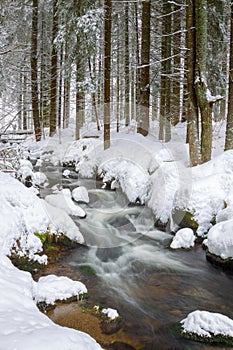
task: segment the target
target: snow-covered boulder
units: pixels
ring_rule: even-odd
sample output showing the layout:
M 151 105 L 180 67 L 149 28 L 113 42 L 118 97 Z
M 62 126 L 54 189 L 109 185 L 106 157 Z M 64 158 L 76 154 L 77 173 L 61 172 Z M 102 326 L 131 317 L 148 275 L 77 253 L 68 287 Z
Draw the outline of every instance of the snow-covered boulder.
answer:
M 11 255 L 12 251 L 21 256 L 27 256 L 33 260 L 41 260 L 41 257 L 37 254 L 42 252 L 42 244 L 39 238 L 34 235 L 35 232 L 40 233 L 44 233 L 49 229 L 56 233 L 63 233 L 76 242 L 83 243 L 84 239 L 78 228 L 68 214 L 60 209 L 50 205 L 43 200 L 38 198 L 30 188 L 26 188 L 23 184 L 9 175 L 0 172 L 0 252 L 5 255 Z
M 119 312 L 118 314 L 117 310 L 110 308 L 104 308 L 103 310 L 102 308 L 102 313 L 106 315 L 109 319 L 114 320 L 118 318 L 119 316 Z
M 186 249 L 191 248 L 194 246 L 196 237 L 195 236 L 192 229 L 188 228 L 183 228 L 176 232 L 175 237 L 174 237 L 172 242 L 169 246 L 173 249 L 184 248 Z
M 217 174 L 208 176 L 190 183 L 190 186 L 182 187 L 176 194 L 174 199 L 173 208 L 173 213 L 177 210 L 187 211 L 193 215 L 194 221 L 198 224 L 197 233 L 198 236 L 204 237 L 205 235 L 212 226 L 212 221 L 214 221 L 217 215 L 225 206 L 226 199 L 230 191 L 233 186 L 233 174 Z M 174 215 L 172 219 L 175 219 Z M 179 225 L 179 222 L 176 223 Z
M 221 314 L 205 311 L 201 311 L 197 310 L 190 313 L 186 318 L 181 321 L 182 328 L 184 333 L 194 334 L 202 338 L 210 338 L 214 336 L 218 336 L 233 337 L 233 320 L 226 316 Z
M 79 186 L 81 187 L 76 187 L 78 188 L 73 189 L 72 194 L 72 198 L 77 202 L 89 203 L 89 197 L 87 189 L 83 186 Z
M 53 275 L 46 276 L 40 277 L 36 286 L 35 293 L 35 298 L 36 302 L 44 302 L 47 304 L 54 304 L 56 300 L 66 300 L 74 296 L 82 295 L 87 293 L 87 289 L 85 285 L 81 282 L 72 280 L 66 277 Z
M 34 172 L 32 175 L 32 179 L 33 185 L 42 186 L 40 185 L 45 185 L 45 184 L 48 180 L 46 175 L 44 173 L 40 172 Z
M 57 194 L 52 194 L 45 197 L 45 201 L 51 205 L 55 207 L 59 208 L 65 211 L 68 215 L 72 215 L 81 217 L 85 217 L 86 215 L 85 211 L 79 206 L 75 204 L 69 196 L 62 194 L 64 193 L 59 193 Z
M 208 250 L 210 253 L 220 257 L 222 259 L 226 259 L 230 258 L 233 259 L 233 219 L 230 220 L 221 222 L 212 227 L 208 233 L 208 236 L 206 241 L 205 239 L 205 243 L 208 248 Z
M 177 191 L 181 188 L 185 186 L 186 181 L 190 182 L 189 181 L 189 173 L 180 162 L 172 161 L 174 162 L 168 162 L 162 163 L 160 167 L 152 174 L 151 179 L 151 191 L 150 196 L 148 202 L 148 206 L 152 209 L 156 219 L 160 221 L 163 224 L 167 224 L 169 220 L 172 211 L 174 198 Z

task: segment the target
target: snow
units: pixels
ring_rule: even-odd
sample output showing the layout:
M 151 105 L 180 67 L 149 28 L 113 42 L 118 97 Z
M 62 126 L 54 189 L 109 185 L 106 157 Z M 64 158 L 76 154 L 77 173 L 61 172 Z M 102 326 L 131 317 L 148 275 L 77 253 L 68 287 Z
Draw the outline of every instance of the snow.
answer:
M 35 291 L 36 296 L 35 298 L 36 302 L 46 302 L 46 304 L 54 304 L 56 300 L 65 300 L 70 298 L 73 296 L 78 296 L 87 293 L 87 289 L 85 285 L 78 281 L 73 281 L 66 277 L 59 277 L 54 275 L 42 276 L 38 281 L 36 292 Z
M 173 210 L 178 209 L 191 212 L 198 225 L 197 236 L 206 237 L 206 245 L 211 253 L 218 255 L 224 259 L 233 257 L 233 151 L 222 152 L 223 139 L 216 133 L 213 153 L 215 157 L 211 162 L 192 168 L 188 167 L 187 145 L 180 141 L 179 135 L 166 145 L 159 141 L 150 133 L 147 138 L 137 134 L 129 128 L 124 130 L 119 134 L 111 132 L 111 148 L 104 151 L 102 135 L 98 134 L 99 138 L 91 138 L 74 141 L 74 128 L 64 129 L 61 140 L 58 135 L 37 143 L 28 142 L 30 158 L 40 158 L 36 163 L 41 167 L 45 164 L 73 164 L 80 177 L 90 178 L 95 177 L 98 172 L 104 183 L 110 182 L 113 189 L 120 186 L 130 202 L 139 201 L 151 208 L 156 218 L 165 224 L 169 223 Z M 54 188 L 57 193 L 47 196 L 45 201 L 36 197 L 32 189 L 27 189 L 0 173 L 0 226 L 1 230 L 0 241 L 0 250 L 6 265 L 11 263 L 4 256 L 14 250 L 20 255 L 28 254 L 31 259 L 46 261 L 46 257 L 40 256 L 42 248 L 40 240 L 34 235 L 34 231 L 43 232 L 48 229 L 59 234 L 64 231 L 68 237 L 83 244 L 84 240 L 78 228 L 68 215 L 85 216 L 85 211 L 73 201 L 89 203 L 88 191 L 81 186 L 71 192 L 66 189 Z M 75 295 L 82 289 L 78 282 L 52 276 L 41 279 L 36 285 L 28 275 L 20 272 L 15 268 L 11 268 L 17 276 L 15 280 L 19 287 L 13 282 L 12 287 L 12 300 L 5 297 L 7 308 L 3 313 L 16 315 L 16 320 L 9 316 L 9 327 L 3 325 L 0 329 L 0 338 L 15 328 L 20 337 L 21 332 L 20 323 L 24 324 L 29 335 L 30 326 L 32 334 L 22 344 L 22 349 L 82 349 L 96 349 L 100 348 L 91 338 L 78 332 L 58 327 L 40 313 L 35 306 L 35 300 L 46 300 L 52 303 L 58 298 L 68 298 L 70 294 Z M 185 331 L 192 331 L 200 335 L 215 334 L 230 335 L 233 329 L 232 321 L 225 316 L 204 311 L 195 311 L 182 321 Z M 185 228 L 177 231 L 170 248 L 190 248 L 194 246 L 195 236 L 191 229 Z M 26 160 L 20 163 L 20 173 L 24 178 L 31 173 L 35 184 L 44 184 L 48 180 L 42 175 L 36 175 Z M 111 318 L 119 316 L 116 310 L 108 308 L 104 312 Z M 12 349 L 11 342 L 13 338 L 9 336 L 2 350 Z M 22 299 L 20 314 L 16 310 L 19 304 L 11 301 Z M 37 347 L 33 342 L 39 335 L 41 343 Z M 140 250 L 140 259 L 147 259 L 145 252 Z M 27 319 L 27 308 L 28 304 L 33 309 Z M 208 98 L 212 101 L 220 96 L 211 96 L 208 91 Z M 7 284 L 7 277 L 1 274 L 2 282 Z M 47 343 L 47 339 L 55 338 L 53 345 Z M 64 170 L 62 176 L 69 176 L 69 170 Z M 35 317 L 35 323 L 30 323 L 31 318 Z M 43 181 L 35 181 L 42 176 Z M 71 343 L 74 336 L 76 344 Z M 24 341 L 21 334 L 20 344 Z M 25 323 L 21 321 L 25 314 Z M 27 345 L 30 339 L 32 346 Z M 22 278 L 23 283 L 17 281 Z M 217 223 L 213 226 L 215 218 Z M 51 333 L 49 338 L 47 330 Z M 0 299 L 0 309 L 2 304 Z
M 79 186 L 81 187 L 76 187 L 78 188 L 73 189 L 72 194 L 72 198 L 77 202 L 89 203 L 89 197 L 87 189 L 83 186 Z
M 66 236 L 72 240 L 77 242 L 81 244 L 84 243 L 84 239 L 82 235 L 77 226 L 67 213 L 63 210 L 48 203 L 46 201 L 40 200 L 43 201 L 43 206 L 47 216 L 49 217 L 51 227 L 50 227 L 52 232 L 57 233 L 65 233 Z
M 77 216 L 81 217 L 85 217 L 85 211 L 79 206 L 74 203 L 71 198 L 61 193 L 59 193 L 55 194 L 48 195 L 45 197 L 45 201 L 51 205 L 57 208 L 59 208 L 63 210 L 69 215 Z
M 104 308 L 103 310 L 102 308 L 102 313 L 106 315 L 107 315 L 107 317 L 111 319 L 112 320 L 113 320 L 119 317 L 119 315 L 117 311 L 117 310 L 110 308 Z
M 68 171 L 67 169 L 63 171 L 63 176 L 65 177 L 69 177 L 70 173 L 71 173 L 69 169 Z
M 37 293 L 37 283 L 33 281 L 30 273 L 21 271 L 14 267 L 8 258 L 0 254 L 0 279 L 1 283 L 0 296 L 0 314 L 5 316 L 0 318 L 0 350 L 10 350 L 14 349 L 21 350 L 78 350 L 99 350 L 102 348 L 90 336 L 84 333 L 56 325 L 45 315 L 40 312 L 36 305 Z M 48 288 L 48 292 L 53 292 L 52 288 Z M 62 286 L 60 285 L 61 296 L 62 298 Z M 64 292 L 68 284 L 64 284 Z M 47 291 L 44 289 L 44 297 Z M 47 287 L 49 287 L 49 280 L 48 283 Z
M 221 314 L 205 311 L 201 311 L 197 310 L 192 312 L 184 319 L 181 322 L 184 332 L 194 333 L 202 337 L 211 337 L 211 335 L 220 335 L 233 337 L 233 320 L 226 316 Z
M 195 236 L 192 229 L 188 228 L 184 228 L 177 231 L 170 246 L 172 249 L 185 248 L 190 248 L 194 246 L 196 237 Z
M 206 239 L 205 243 L 208 248 L 209 252 L 216 255 L 222 257 L 220 258 L 225 259 L 229 258 L 233 259 L 233 219 L 229 220 L 218 223 L 211 228 L 208 234 L 207 241 Z
M 66 277 L 48 276 L 40 278 L 38 283 L 34 282 L 30 274 L 17 269 L 6 256 L 14 251 L 20 256 L 26 256 L 41 263 L 47 263 L 47 256 L 41 255 L 42 245 L 40 239 L 33 233 L 37 232 L 42 233 L 49 229 L 56 234 L 65 233 L 68 237 L 82 244 L 83 238 L 78 228 L 65 211 L 52 206 L 36 196 L 32 188 L 27 188 L 21 183 L 9 175 L 0 172 L 0 280 L 1 284 L 0 297 L 0 313 L 5 316 L 0 318 L 0 350 L 16 350 L 77 350 L 97 350 L 102 348 L 91 337 L 84 333 L 56 325 L 38 310 L 35 302 L 42 301 L 53 303 L 58 299 L 62 300 L 88 292 L 84 284 L 77 281 L 72 281 Z

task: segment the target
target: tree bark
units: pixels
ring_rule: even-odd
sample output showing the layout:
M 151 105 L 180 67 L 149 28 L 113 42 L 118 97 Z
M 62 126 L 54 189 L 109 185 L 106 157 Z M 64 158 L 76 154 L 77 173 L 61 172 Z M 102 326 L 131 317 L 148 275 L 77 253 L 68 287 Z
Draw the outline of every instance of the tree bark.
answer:
M 142 34 L 141 57 L 140 80 L 140 119 L 138 125 L 137 132 L 145 136 L 149 135 L 148 134 L 149 126 L 149 109 L 150 105 L 149 101 L 150 97 L 150 29 L 151 7 L 151 0 L 147 0 L 142 3 Z
M 212 111 L 213 103 L 210 103 L 207 98 L 207 81 L 206 68 L 207 46 L 207 0 L 197 0 L 196 15 L 196 67 L 195 88 L 197 99 L 197 103 L 200 111 L 201 119 L 201 162 L 203 163 L 208 161 L 211 159 L 212 145 Z
M 38 64 L 37 57 L 38 35 L 38 0 L 33 0 L 32 15 L 32 25 L 31 48 L 31 91 L 32 105 L 32 109 L 34 128 L 35 135 L 36 141 L 40 141 L 42 132 L 41 131 L 41 126 L 39 114 L 39 103 L 38 80 Z
M 229 86 L 228 105 L 227 122 L 226 129 L 225 150 L 233 149 L 233 3 L 231 3 L 231 24 L 230 45 L 230 55 L 229 76 L 229 81 L 228 79 Z
M 58 5 L 58 0 L 53 0 L 53 21 L 52 42 L 52 51 L 51 66 L 51 70 L 50 101 L 50 136 L 52 136 L 56 133 L 57 113 L 57 85 L 58 69 L 57 64 L 58 66 L 58 58 L 57 49 L 55 41 L 58 31 L 58 17 L 57 13 Z
M 129 99 L 130 93 L 129 64 L 129 4 L 127 3 L 125 3 L 125 63 L 125 103 L 124 107 L 125 123 L 126 128 L 129 125 L 130 121 L 130 116 Z
M 187 139 L 189 144 L 189 148 L 190 166 L 196 166 L 199 162 L 199 137 L 198 126 L 199 122 L 198 115 L 198 109 L 196 95 L 194 86 L 195 74 L 195 44 L 196 40 L 195 29 L 195 6 L 193 0 L 187 0 L 186 3 L 186 26 L 187 30 L 186 35 L 187 59 L 186 61 L 187 73 L 187 92 L 188 104 L 187 113 Z
M 110 96 L 111 90 L 111 35 L 111 26 L 112 4 L 112 0 L 105 0 L 104 5 L 105 5 L 105 9 L 104 32 L 104 47 L 105 51 L 104 64 L 104 149 L 108 149 L 110 146 L 110 110 L 111 94 Z

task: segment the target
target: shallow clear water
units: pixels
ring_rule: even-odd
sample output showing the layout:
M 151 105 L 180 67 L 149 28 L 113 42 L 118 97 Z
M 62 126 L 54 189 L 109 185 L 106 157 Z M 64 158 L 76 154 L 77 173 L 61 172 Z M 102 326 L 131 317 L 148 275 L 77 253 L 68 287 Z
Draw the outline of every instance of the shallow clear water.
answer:
M 181 349 L 212 349 L 213 347 L 200 343 L 188 341 L 176 337 L 173 331 L 173 326 L 190 312 L 197 309 L 222 313 L 233 318 L 233 278 L 208 263 L 205 258 L 205 253 L 200 245 L 189 251 L 179 250 L 172 251 L 169 247 L 172 237 L 169 233 L 162 232 L 154 228 L 152 214 L 148 208 L 137 206 L 129 206 L 125 197 L 119 192 L 113 192 L 92 188 L 93 183 L 89 181 L 84 183 L 89 189 L 90 205 L 82 205 L 87 214 L 85 219 L 75 219 L 86 240 L 86 245 L 73 251 L 61 263 L 69 265 L 74 271 L 88 265 L 93 273 L 83 273 L 83 280 L 86 284 L 90 295 L 89 304 L 116 308 L 124 320 L 124 327 L 129 337 L 140 343 L 141 349 L 147 350 L 152 349 L 164 350 Z M 77 186 L 77 182 L 71 184 L 71 188 Z

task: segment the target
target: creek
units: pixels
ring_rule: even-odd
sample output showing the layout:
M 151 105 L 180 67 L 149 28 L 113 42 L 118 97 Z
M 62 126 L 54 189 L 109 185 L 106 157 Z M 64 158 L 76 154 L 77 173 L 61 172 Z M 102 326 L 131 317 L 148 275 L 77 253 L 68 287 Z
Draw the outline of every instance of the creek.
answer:
M 171 250 L 169 246 L 173 236 L 154 227 L 153 215 L 149 209 L 143 206 L 130 205 L 121 190 L 109 191 L 97 188 L 95 180 L 86 180 L 68 179 L 63 185 L 72 189 L 80 185 L 86 186 L 89 190 L 90 204 L 80 204 L 86 212 L 86 218 L 82 219 L 73 218 L 79 227 L 85 239 L 85 245 L 73 250 L 58 262 L 63 266 L 69 266 L 74 272 L 82 270 L 82 280 L 87 286 L 90 295 L 88 303 L 117 309 L 123 321 L 125 331 L 128 337 L 139 344 L 138 349 L 145 350 L 164 350 L 219 349 L 221 348 L 182 339 L 175 334 L 173 328 L 176 323 L 186 317 L 188 313 L 198 309 L 221 313 L 233 318 L 233 277 L 216 268 L 206 261 L 205 252 L 199 244 L 193 250 Z M 57 173 L 49 173 L 50 183 L 55 184 L 59 179 Z M 49 193 L 49 188 L 42 195 Z

